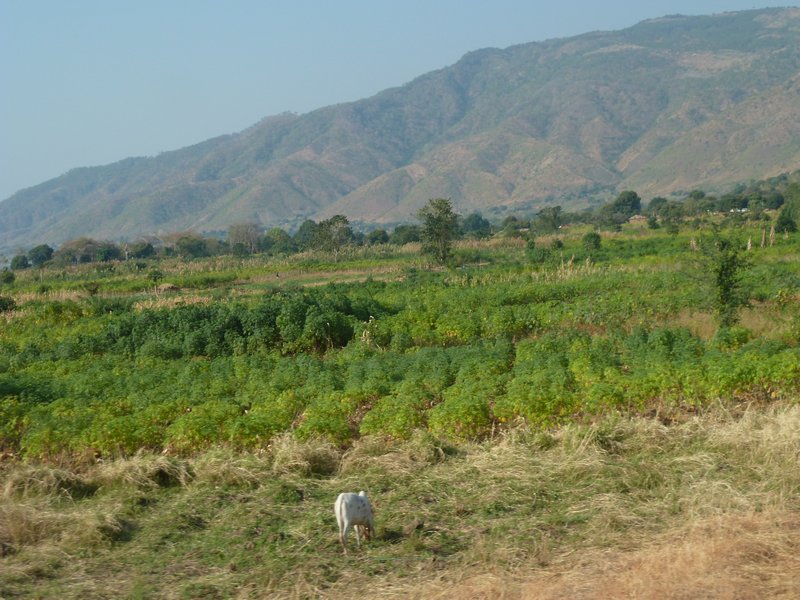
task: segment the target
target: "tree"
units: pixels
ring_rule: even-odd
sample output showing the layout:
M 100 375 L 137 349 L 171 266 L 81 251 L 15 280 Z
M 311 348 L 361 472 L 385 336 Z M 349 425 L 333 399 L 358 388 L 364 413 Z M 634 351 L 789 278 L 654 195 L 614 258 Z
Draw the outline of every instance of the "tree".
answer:
M 303 250 L 310 249 L 313 245 L 317 232 L 318 225 L 315 221 L 308 219 L 303 222 L 292 238 L 295 245 L 298 249 Z
M 14 256 L 11 261 L 10 266 L 11 270 L 21 270 L 26 269 L 30 267 L 30 263 L 27 256 L 23 254 L 19 254 Z
M 527 240 L 526 247 L 526 253 L 530 261 L 535 264 L 540 264 L 545 262 L 549 258 L 551 254 L 550 250 L 540 245 L 536 244 L 535 238 L 531 237 Z
M 256 252 L 261 234 L 260 228 L 256 223 L 249 222 L 245 223 L 236 223 L 229 226 L 227 239 L 230 246 L 233 251 L 245 254 L 252 254 Z
M 783 197 L 784 202 L 775 225 L 776 232 L 787 232 L 791 233 L 796 232 L 800 223 L 800 183 L 790 183 L 784 192 Z
M 748 207 L 748 199 L 740 194 L 731 193 L 721 196 L 717 202 L 717 210 L 724 212 L 738 211 Z
M 651 199 L 648 205 L 648 212 L 652 215 L 659 215 L 661 210 L 667 205 L 668 201 L 665 197 L 658 196 Z
M 489 237 L 491 234 L 491 223 L 478 212 L 474 212 L 465 218 L 462 225 L 462 230 L 464 234 L 470 237 L 481 239 Z
M 335 215 L 329 219 L 322 221 L 317 225 L 313 241 L 313 247 L 319 250 L 334 253 L 334 259 L 338 258 L 338 254 L 343 246 L 352 241 L 353 237 L 353 233 L 349 225 L 348 219 L 343 215 Z
M 773 191 L 768 193 L 763 197 L 764 207 L 767 209 L 775 210 L 779 208 L 784 205 L 785 200 L 783 195 L 777 191 Z
M 102 262 L 108 262 L 114 260 L 120 260 L 123 256 L 123 252 L 121 248 L 110 242 L 99 242 L 94 250 L 93 259 Z
M 275 227 L 269 230 L 265 235 L 261 243 L 263 247 L 273 254 L 290 254 L 297 251 L 297 247 L 292 239 L 287 232 L 280 228 Z
M 739 241 L 716 234 L 708 243 L 702 245 L 702 252 L 701 271 L 706 277 L 710 276 L 713 292 L 711 296 L 711 305 L 720 328 L 728 328 L 736 324 L 739 318 L 739 309 L 749 305 L 749 295 L 742 282 L 743 274 L 752 265 L 750 260 Z
M 208 255 L 206 244 L 204 239 L 198 235 L 194 234 L 184 234 L 177 238 L 175 242 L 175 249 L 179 256 L 183 258 L 196 258 Z
M 369 245 L 384 244 L 389 243 L 389 236 L 387 232 L 383 229 L 375 229 L 366 236 L 366 240 Z
M 775 226 L 776 232 L 781 233 L 787 232 L 792 233 L 797 231 L 797 225 L 794 219 L 791 217 L 789 212 L 784 209 L 779 214 Z M 12 267 L 13 269 L 13 262 Z
M 410 225 L 404 224 L 396 227 L 392 232 L 390 236 L 389 241 L 391 244 L 400 245 L 421 241 L 421 231 L 419 226 L 415 225 Z
M 55 250 L 48 245 L 42 244 L 36 246 L 28 251 L 27 257 L 29 261 L 33 266 L 38 267 L 42 266 L 45 263 L 52 259 Z
M 562 223 L 562 206 L 554 206 L 552 207 L 546 207 L 540 210 L 536 215 L 534 222 L 534 229 L 539 232 L 546 233 L 557 231 Z
M 703 190 L 696 189 L 692 191 L 691 191 L 688 197 L 695 200 L 699 200 L 705 198 L 706 194 Z
M 628 221 L 633 215 L 638 214 L 641 210 L 641 199 L 635 191 L 622 191 L 614 201 L 601 207 L 598 213 L 598 223 L 603 226 L 613 228 L 618 230 L 622 224 Z
M 502 232 L 505 237 L 522 237 L 523 230 L 528 229 L 530 224 L 526 221 L 523 221 L 514 215 L 509 215 L 502 221 Z
M 418 211 L 417 216 L 422 223 L 422 252 L 434 256 L 435 260 L 441 264 L 445 264 L 450 257 L 453 240 L 457 237 L 458 229 L 458 215 L 453 211 L 450 199 L 441 198 L 429 199 L 425 207 Z
M 623 214 L 629 218 L 634 215 L 639 213 L 641 209 L 641 199 L 635 191 L 628 190 L 620 193 L 613 203 L 614 211 Z
M 95 253 L 98 248 L 98 242 L 90 238 L 83 237 L 64 242 L 57 251 L 53 255 L 54 260 L 61 264 L 69 264 L 88 263 L 93 261 L 95 257 Z
M 151 242 L 144 240 L 139 240 L 131 245 L 129 248 L 129 257 L 136 259 L 142 259 L 152 257 L 155 253 L 155 249 Z

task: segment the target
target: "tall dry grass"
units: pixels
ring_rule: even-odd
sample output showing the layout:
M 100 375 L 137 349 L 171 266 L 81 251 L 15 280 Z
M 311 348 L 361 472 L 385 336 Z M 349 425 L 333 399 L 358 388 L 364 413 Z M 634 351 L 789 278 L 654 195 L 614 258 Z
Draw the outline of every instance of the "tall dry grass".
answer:
M 638 549 L 629 551 L 589 549 L 531 575 L 519 577 L 500 572 L 489 572 L 465 576 L 458 581 L 436 580 L 398 592 L 406 598 L 455 599 L 473 599 L 600 600 L 623 599 L 658 600 L 687 600 L 702 599 L 731 600 L 794 599 L 800 597 L 800 518 L 797 513 L 768 512 L 725 515 L 701 520 L 677 527 L 647 541 Z
M 492 519 L 482 528 L 472 526 L 473 543 L 445 567 L 421 565 L 416 577 L 387 577 L 375 583 L 350 570 L 321 597 L 346 598 L 350 589 L 369 589 L 373 598 L 505 598 L 514 599 L 699 598 L 800 598 L 800 406 L 765 409 L 750 408 L 737 415 L 723 410 L 692 418 L 671 427 L 651 419 L 615 419 L 589 427 L 567 426 L 549 436 L 518 430 L 499 443 L 468 447 L 463 461 L 447 465 L 449 475 L 426 473 L 419 485 L 422 501 L 415 508 L 418 521 L 428 524 L 439 514 L 434 506 L 449 503 L 446 513 L 469 515 L 473 508 L 465 500 L 479 494 L 482 506 L 531 504 L 530 514 L 514 518 L 506 541 L 491 535 Z M 559 533 L 545 507 L 563 503 L 556 511 L 569 530 L 571 518 L 576 523 L 574 535 Z M 437 501 L 425 502 L 425 490 Z M 456 480 L 462 493 L 451 492 Z M 313 591 L 307 587 L 297 598 Z
M 149 454 L 85 467 L 80 472 L 22 465 L 3 472 L 0 490 L 0 595 L 84 597 L 138 594 L 143 597 L 344 598 L 367 595 L 377 598 L 800 598 L 797 575 L 800 562 L 800 406 L 712 409 L 705 414 L 691 414 L 669 426 L 653 418 L 612 416 L 591 424 L 572 424 L 553 431 L 513 430 L 491 441 L 448 446 L 424 432 L 405 442 L 365 437 L 346 452 L 322 440 L 299 441 L 286 434 L 261 454 L 242 454 L 220 448 L 187 460 Z M 338 547 L 331 503 L 339 491 L 367 489 L 376 509 L 377 538 L 345 558 Z

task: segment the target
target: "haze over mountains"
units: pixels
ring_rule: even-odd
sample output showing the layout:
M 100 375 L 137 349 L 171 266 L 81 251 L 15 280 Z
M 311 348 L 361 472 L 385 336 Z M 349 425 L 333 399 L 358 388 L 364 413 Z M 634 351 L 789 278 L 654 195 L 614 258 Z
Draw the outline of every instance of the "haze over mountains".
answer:
M 696 17 L 672 16 L 646 21 L 627 29 L 469 53 L 457 63 L 366 99 L 324 108 L 303 115 L 287 114 L 270 117 L 244 131 L 150 158 L 130 158 L 107 166 L 75 169 L 62 176 L 19 192 L 0 204 L 0 251 L 42 243 L 56 244 L 82 235 L 111 240 L 190 229 L 207 232 L 245 221 L 292 228 L 306 218 L 321 219 L 341 212 L 354 221 L 385 224 L 406 221 L 431 197 L 450 197 L 460 213 L 478 210 L 497 217 L 512 211 L 530 212 L 549 203 L 574 208 L 598 202 L 623 189 L 635 189 L 645 198 L 701 188 L 711 190 L 800 168 L 800 8 L 786 8 Z

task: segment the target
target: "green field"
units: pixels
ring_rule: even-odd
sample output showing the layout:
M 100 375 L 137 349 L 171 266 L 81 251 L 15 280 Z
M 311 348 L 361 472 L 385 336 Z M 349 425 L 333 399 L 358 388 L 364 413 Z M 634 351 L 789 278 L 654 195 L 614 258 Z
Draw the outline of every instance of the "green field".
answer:
M 599 249 L 586 247 L 580 225 L 536 241 L 535 250 L 513 237 L 458 244 L 451 267 L 433 267 L 411 245 L 274 257 L 145 260 L 26 270 L 0 289 L 16 308 L 0 313 L 0 467 L 0 597 L 148 598 L 309 597 L 321 596 L 512 597 L 605 597 L 637 593 L 637 576 L 654 582 L 654 597 L 680 597 L 680 583 L 655 567 L 661 561 L 677 565 L 687 586 L 703 555 L 710 565 L 687 596 L 703 596 L 703 585 L 737 585 L 755 597 L 796 597 L 799 585 L 788 575 L 797 568 L 800 428 L 800 234 L 778 235 L 773 245 L 743 244 L 761 239 L 761 228 L 722 231 L 746 259 L 737 292 L 750 301 L 733 307 L 737 323 L 721 327 L 713 232 L 701 229 L 667 233 L 627 224 L 618 233 L 604 233 Z M 378 538 L 345 558 L 338 548 L 332 506 L 338 491 L 367 489 L 377 510 Z M 615 565 L 626 577 L 609 578 L 606 565 Z M 742 555 L 721 550 L 738 539 Z M 580 588 L 587 578 L 602 595 Z

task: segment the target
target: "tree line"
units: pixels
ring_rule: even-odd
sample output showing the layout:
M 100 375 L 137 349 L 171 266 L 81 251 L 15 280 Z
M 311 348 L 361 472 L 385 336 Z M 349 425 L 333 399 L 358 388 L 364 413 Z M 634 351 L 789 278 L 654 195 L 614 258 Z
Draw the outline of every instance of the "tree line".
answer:
M 461 239 L 483 239 L 497 235 L 527 238 L 531 244 L 536 235 L 553 233 L 565 226 L 590 223 L 595 229 L 617 229 L 639 214 L 653 230 L 662 227 L 675 234 L 681 224 L 691 220 L 696 225 L 709 214 L 722 215 L 733 222 L 773 220 L 766 211 L 780 210 L 773 226 L 778 233 L 796 231 L 800 213 L 800 185 L 785 175 L 763 182 L 739 186 L 729 193 L 717 197 L 696 189 L 679 200 L 654 196 L 645 207 L 640 194 L 630 190 L 622 191 L 611 201 L 597 207 L 575 212 L 565 211 L 560 205 L 546 206 L 529 216 L 509 215 L 500 222 L 491 222 L 479 212 L 473 212 L 464 217 L 455 213 L 451 199 L 433 198 L 417 212 L 417 224 L 400 224 L 390 230 L 379 228 L 364 232 L 356 230 L 345 215 L 337 215 L 321 221 L 306 219 L 292 235 L 280 227 L 264 230 L 258 223 L 246 222 L 232 224 L 224 237 L 205 236 L 189 231 L 119 243 L 83 237 L 67 241 L 56 249 L 44 243 L 13 256 L 10 263 L 11 271 L 47 265 L 64 266 L 72 264 L 166 257 L 189 259 L 222 255 L 247 256 L 256 254 L 287 255 L 309 251 L 319 251 L 332 254 L 336 260 L 340 252 L 347 247 L 385 244 L 399 246 L 415 242 L 422 243 L 422 251 L 443 265 L 450 259 L 452 242 Z M 587 238 L 587 245 L 597 241 Z

